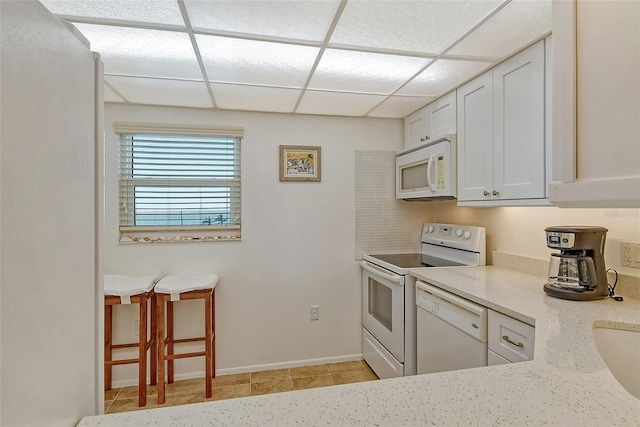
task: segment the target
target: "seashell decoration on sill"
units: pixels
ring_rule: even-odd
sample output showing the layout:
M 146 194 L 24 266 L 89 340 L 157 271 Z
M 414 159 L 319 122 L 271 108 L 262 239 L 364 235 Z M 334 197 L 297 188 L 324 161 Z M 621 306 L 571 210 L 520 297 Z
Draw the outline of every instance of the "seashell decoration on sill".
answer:
M 237 241 L 241 240 L 241 236 L 163 236 L 147 236 L 141 237 L 126 235 L 122 235 L 120 238 L 119 243 L 124 244 L 133 244 L 156 243 L 182 243 L 201 242 L 224 241 Z

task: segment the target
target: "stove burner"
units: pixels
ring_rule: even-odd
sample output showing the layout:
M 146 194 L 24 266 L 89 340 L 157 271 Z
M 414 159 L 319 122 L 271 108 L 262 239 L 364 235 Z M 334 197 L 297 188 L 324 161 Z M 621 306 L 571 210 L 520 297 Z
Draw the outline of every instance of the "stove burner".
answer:
M 459 266 L 464 264 L 457 263 L 452 261 L 442 259 L 419 253 L 409 253 L 407 254 L 389 254 L 371 255 L 369 256 L 400 268 L 407 269 L 425 267 Z

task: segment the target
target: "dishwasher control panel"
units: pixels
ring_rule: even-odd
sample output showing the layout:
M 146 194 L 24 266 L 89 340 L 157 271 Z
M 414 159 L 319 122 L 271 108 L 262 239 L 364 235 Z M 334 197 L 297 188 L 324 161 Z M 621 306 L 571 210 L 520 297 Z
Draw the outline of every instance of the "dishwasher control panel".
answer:
M 487 343 L 487 308 L 429 284 L 418 280 L 416 283 L 416 303 L 417 307 L 438 318 L 483 343 Z
M 437 313 L 441 303 L 433 298 L 428 298 L 425 293 L 418 293 L 417 300 L 417 305 L 420 307 L 433 314 Z

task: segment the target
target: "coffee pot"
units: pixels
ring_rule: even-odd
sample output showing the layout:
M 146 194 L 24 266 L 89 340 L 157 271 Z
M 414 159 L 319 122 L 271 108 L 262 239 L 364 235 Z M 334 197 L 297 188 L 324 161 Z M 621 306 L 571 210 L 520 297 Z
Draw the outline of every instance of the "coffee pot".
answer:
M 604 262 L 604 247 L 607 229 L 603 227 L 589 226 L 554 226 L 545 229 L 547 242 L 547 246 L 554 249 L 560 249 L 560 253 L 553 253 L 550 258 L 548 281 L 544 286 L 544 291 L 551 296 L 564 299 L 575 300 L 590 300 L 604 298 L 609 295 L 608 284 L 606 278 L 606 268 Z

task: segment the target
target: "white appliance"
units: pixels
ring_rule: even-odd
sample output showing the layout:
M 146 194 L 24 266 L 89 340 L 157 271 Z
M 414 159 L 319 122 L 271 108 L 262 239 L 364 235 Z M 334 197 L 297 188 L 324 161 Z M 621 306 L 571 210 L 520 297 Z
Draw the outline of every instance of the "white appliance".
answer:
M 396 157 L 396 198 L 408 201 L 423 201 L 443 199 L 454 199 L 457 195 L 457 143 L 455 134 L 449 134 L 440 137 L 429 143 L 416 147 L 397 152 Z
M 421 252 L 417 253 L 363 255 L 362 265 L 363 358 L 380 378 L 398 377 L 416 374 L 416 321 L 415 278 L 409 275 L 409 269 L 424 267 L 469 266 L 485 265 L 486 259 L 485 252 L 486 240 L 484 228 L 440 223 L 424 223 L 422 231 L 421 242 Z
M 417 324 L 416 330 L 417 336 L 417 374 L 423 374 L 487 366 L 487 308 L 448 292 L 418 280 L 416 286 Z

